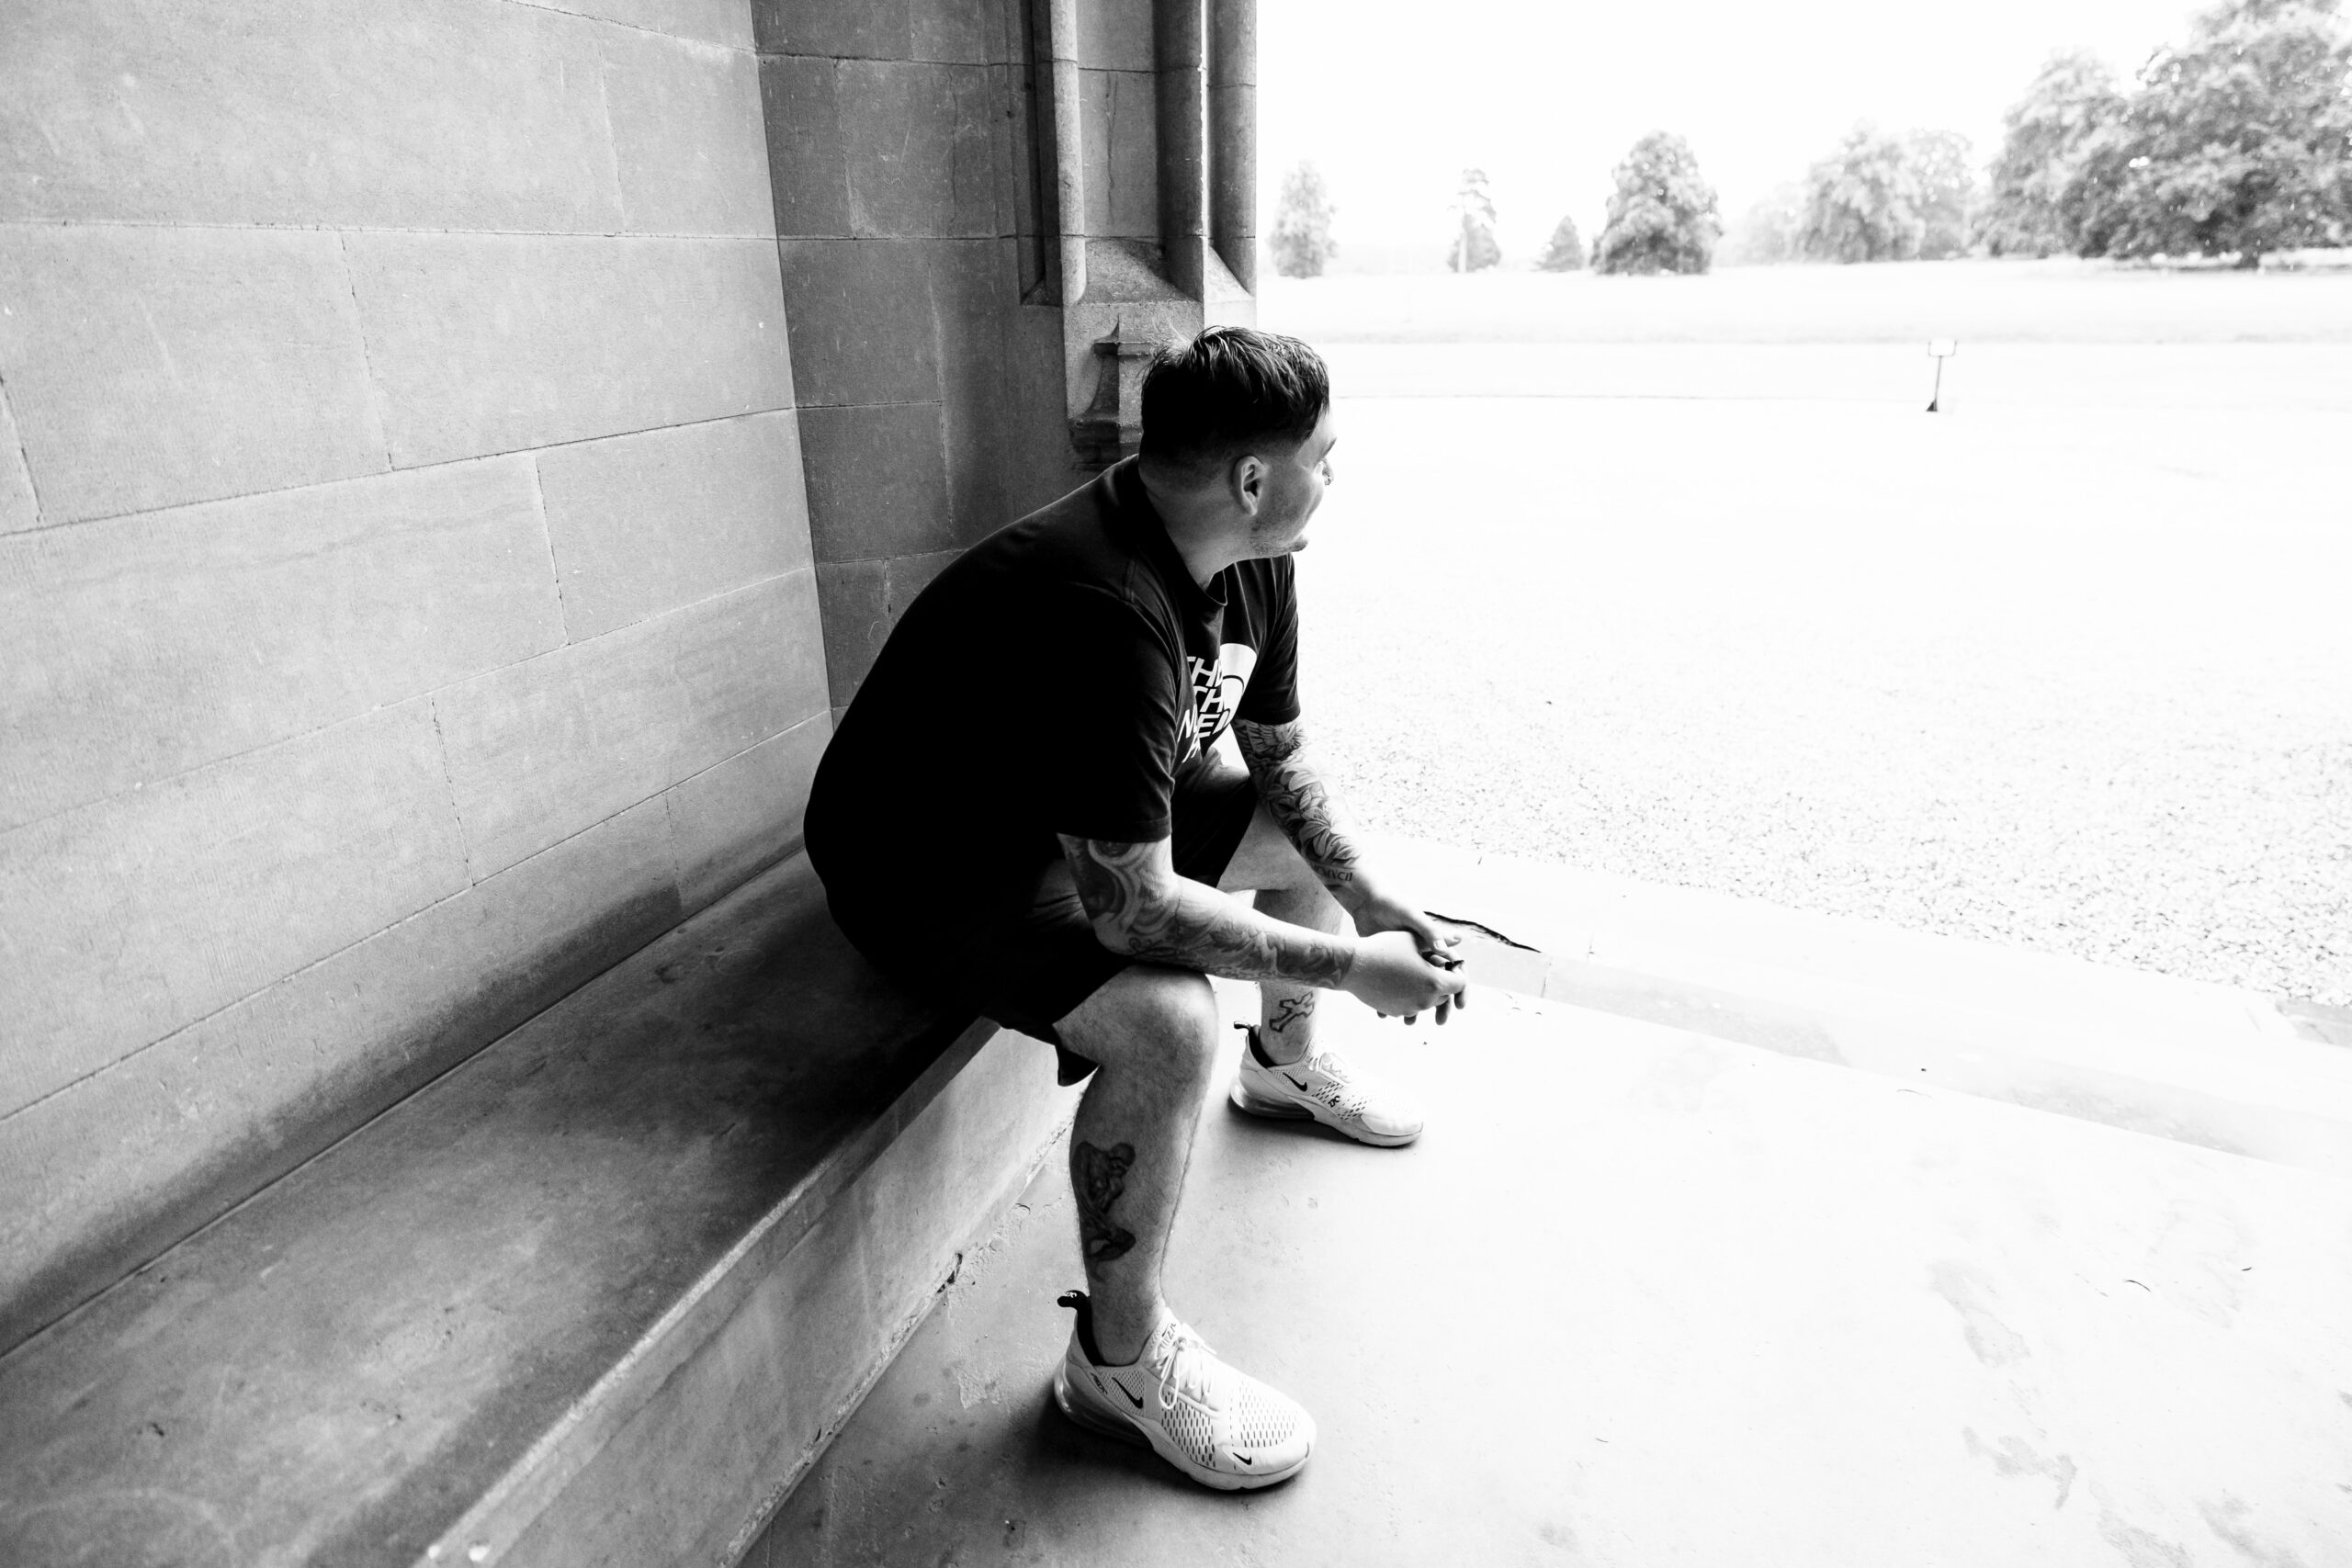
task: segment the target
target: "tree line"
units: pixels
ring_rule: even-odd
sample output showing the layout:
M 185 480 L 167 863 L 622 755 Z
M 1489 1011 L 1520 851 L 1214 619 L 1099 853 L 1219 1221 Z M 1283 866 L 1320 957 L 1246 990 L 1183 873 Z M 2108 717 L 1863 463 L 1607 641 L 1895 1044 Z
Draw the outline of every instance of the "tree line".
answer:
M 1891 133 L 1860 124 L 1805 173 L 1744 213 L 1726 237 L 1714 192 L 1682 138 L 1659 130 L 1639 140 L 1614 169 L 1603 230 L 1589 247 L 1564 216 L 1536 263 L 1544 270 L 1704 273 L 1717 257 L 1733 263 L 1906 261 L 1966 255 L 2232 256 L 2247 267 L 2273 250 L 2352 244 L 2352 44 L 2335 0 L 2227 0 L 2193 19 L 2185 43 L 2158 49 L 2126 85 L 2087 51 L 2054 55 L 2004 117 L 2004 141 L 1980 185 L 1967 138 L 1947 130 Z M 1277 272 L 1292 276 L 1318 276 L 1330 262 L 1332 206 L 1318 173 L 1303 163 L 1285 178 L 1271 238 Z M 1445 265 L 1470 272 L 1499 264 L 1493 202 L 1483 170 L 1464 171 Z

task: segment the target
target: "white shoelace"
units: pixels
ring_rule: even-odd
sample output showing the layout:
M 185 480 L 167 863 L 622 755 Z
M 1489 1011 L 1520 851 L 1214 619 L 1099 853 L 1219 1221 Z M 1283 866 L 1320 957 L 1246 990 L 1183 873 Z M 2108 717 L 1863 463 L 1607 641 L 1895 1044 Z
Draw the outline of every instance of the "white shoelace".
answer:
M 1208 1347 L 1190 1329 L 1178 1325 L 1173 1334 L 1167 1337 L 1171 1342 L 1154 1371 L 1161 1382 L 1159 1400 L 1162 1410 L 1172 1409 L 1180 1393 L 1204 1407 L 1213 1407 L 1210 1393 L 1214 1371 L 1222 1366 Z

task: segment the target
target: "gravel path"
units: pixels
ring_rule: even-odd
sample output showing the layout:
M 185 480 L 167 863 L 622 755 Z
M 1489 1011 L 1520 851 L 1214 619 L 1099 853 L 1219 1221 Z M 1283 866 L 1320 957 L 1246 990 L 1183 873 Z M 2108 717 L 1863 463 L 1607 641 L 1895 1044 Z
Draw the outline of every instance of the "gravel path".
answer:
M 1916 400 L 1605 396 L 1416 398 L 1431 349 L 1351 345 L 1332 354 L 1342 396 L 1339 479 L 1302 565 L 1309 710 L 1328 759 L 1369 827 L 2344 1005 L 2352 1003 L 2352 491 L 2340 408 L 2195 406 L 2199 362 L 2219 374 L 2226 345 L 2188 350 L 2173 407 L 2037 406 L 2028 394 L 1973 402 L 1962 379 L 1950 413 L 1928 419 Z M 1445 386 L 1477 385 L 1479 347 L 1461 346 Z M 2324 378 L 2352 385 L 2352 349 Z

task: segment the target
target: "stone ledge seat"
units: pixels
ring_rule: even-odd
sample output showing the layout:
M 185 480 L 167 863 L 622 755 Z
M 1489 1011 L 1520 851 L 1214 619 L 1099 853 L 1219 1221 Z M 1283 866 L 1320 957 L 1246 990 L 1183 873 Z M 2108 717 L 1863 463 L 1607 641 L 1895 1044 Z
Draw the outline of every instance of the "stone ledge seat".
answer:
M 726 1562 L 742 1549 L 915 1326 L 944 1279 L 1023 1190 L 1067 1111 L 1046 1052 L 979 1022 L 912 999 L 865 965 L 832 926 L 804 855 L 763 875 L 441 1077 L 0 1359 L 0 1560 L 11 1564 L 547 1563 Z

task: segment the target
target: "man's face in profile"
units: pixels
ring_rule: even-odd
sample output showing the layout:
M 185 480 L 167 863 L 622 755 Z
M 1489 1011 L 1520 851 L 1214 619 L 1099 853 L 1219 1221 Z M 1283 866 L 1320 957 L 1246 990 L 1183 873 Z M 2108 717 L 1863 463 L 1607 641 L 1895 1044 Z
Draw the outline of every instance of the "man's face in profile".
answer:
M 1306 547 L 1307 525 L 1333 479 L 1329 455 L 1338 439 L 1332 407 L 1327 402 L 1313 432 L 1295 448 L 1271 451 L 1262 456 L 1267 467 L 1263 495 L 1252 532 L 1253 555 L 1263 558 L 1293 553 Z

